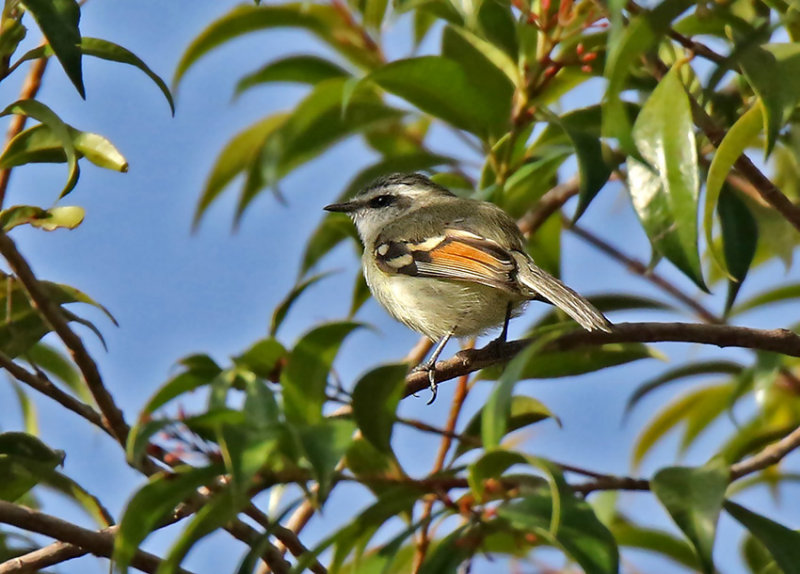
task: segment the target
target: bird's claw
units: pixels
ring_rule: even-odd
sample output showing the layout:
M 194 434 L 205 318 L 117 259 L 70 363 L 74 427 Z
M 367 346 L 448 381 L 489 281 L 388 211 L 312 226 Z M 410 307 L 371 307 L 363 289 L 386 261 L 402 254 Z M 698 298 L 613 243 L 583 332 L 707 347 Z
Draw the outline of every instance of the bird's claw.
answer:
M 432 394 L 430 400 L 425 404 L 429 405 L 433 403 L 437 396 L 437 388 L 438 386 L 435 380 L 435 363 L 433 365 L 428 361 L 419 364 L 411 370 L 414 372 L 427 372 L 429 384 Z

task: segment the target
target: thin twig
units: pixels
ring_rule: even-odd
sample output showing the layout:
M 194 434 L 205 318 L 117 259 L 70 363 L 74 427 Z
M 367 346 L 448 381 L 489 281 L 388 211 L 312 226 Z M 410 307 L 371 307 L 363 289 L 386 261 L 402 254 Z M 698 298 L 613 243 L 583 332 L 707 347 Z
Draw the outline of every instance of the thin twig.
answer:
M 33 99 L 37 94 L 41 86 L 41 82 L 48 63 L 48 58 L 42 58 L 33 62 L 21 90 L 19 99 Z M 19 114 L 15 114 L 11 119 L 6 137 L 6 145 L 23 130 L 27 121 L 27 116 Z M 9 183 L 12 168 L 0 169 L 0 208 L 2 208 Z
M 123 416 L 103 382 L 96 363 L 88 352 L 82 341 L 69 326 L 60 307 L 48 296 L 25 259 L 18 250 L 13 240 L 5 233 L 0 230 L 0 252 L 7 261 L 11 269 L 18 277 L 32 304 L 64 343 L 75 363 L 78 367 L 87 386 L 94 398 L 105 420 L 105 426 L 121 445 L 126 445 L 129 428 Z
M 0 350 L 0 366 L 16 379 L 54 400 L 66 408 L 82 417 L 110 435 L 109 429 L 104 425 L 102 415 L 90 406 L 82 402 L 59 388 L 42 372 L 33 373 L 16 363 Z
M 299 557 L 309 552 L 308 548 L 303 544 L 295 533 L 287 528 L 276 522 L 271 521 L 268 516 L 252 504 L 245 509 L 245 514 L 254 520 L 267 531 L 271 532 L 295 557 Z M 316 574 L 327 574 L 327 569 L 316 559 L 307 567 Z
M 642 263 L 630 257 L 596 235 L 578 225 L 572 225 L 569 229 L 576 235 L 614 259 L 625 265 L 631 271 L 639 275 L 683 303 L 690 308 L 705 322 L 715 324 L 724 322 L 690 296 L 686 294 L 669 281 Z
M 442 436 L 436 458 L 430 474 L 435 475 L 442 471 L 448 453 L 452 444 L 452 437 L 461 411 L 469 391 L 469 376 L 465 374 L 458 381 L 445 428 L 445 432 Z M 412 572 L 419 573 L 425 559 L 430 543 L 429 531 L 430 519 L 434 503 L 434 498 L 430 498 L 424 502 L 419 521 L 420 526 Z
M 119 527 L 115 526 L 99 531 L 95 531 L 83 528 L 58 518 L 29 508 L 0 500 L 0 522 L 20 528 L 30 532 L 34 532 L 66 542 L 99 556 L 110 558 L 113 552 L 115 535 Z M 0 574 L 7 574 L 14 572 L 32 571 L 32 563 L 36 564 L 36 569 L 53 564 L 52 559 L 55 554 L 64 559 L 76 557 L 74 553 L 66 553 L 63 545 L 51 546 L 47 552 L 37 552 L 33 559 L 28 555 L 9 560 L 0 565 Z M 131 559 L 131 566 L 148 573 L 155 573 L 161 563 L 161 559 L 149 553 L 138 550 Z M 186 569 L 178 568 L 179 573 L 190 574 Z

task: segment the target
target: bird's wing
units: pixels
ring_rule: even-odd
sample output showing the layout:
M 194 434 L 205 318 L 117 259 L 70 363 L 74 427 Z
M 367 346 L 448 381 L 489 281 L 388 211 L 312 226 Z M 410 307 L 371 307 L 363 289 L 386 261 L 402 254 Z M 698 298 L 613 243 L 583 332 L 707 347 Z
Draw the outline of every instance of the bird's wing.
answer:
M 412 276 L 437 278 L 478 283 L 512 292 L 518 292 L 516 277 L 517 265 L 515 260 L 509 252 L 496 242 L 464 230 L 448 228 L 440 235 L 421 241 L 386 241 L 378 244 L 375 249 L 375 254 L 379 268 L 385 272 Z

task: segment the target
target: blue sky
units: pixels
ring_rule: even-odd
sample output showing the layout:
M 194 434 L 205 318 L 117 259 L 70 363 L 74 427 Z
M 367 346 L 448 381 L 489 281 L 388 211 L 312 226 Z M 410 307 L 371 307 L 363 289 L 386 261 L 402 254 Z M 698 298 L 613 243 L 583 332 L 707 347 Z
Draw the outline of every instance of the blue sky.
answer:
M 196 202 L 217 152 L 234 133 L 267 114 L 290 107 L 304 91 L 291 85 L 256 89 L 232 103 L 233 85 L 241 75 L 278 56 L 307 50 L 312 41 L 298 32 L 257 33 L 212 52 L 190 71 L 181 85 L 174 119 L 158 89 L 135 68 L 84 58 L 87 101 L 82 101 L 55 62 L 51 62 L 39 97 L 70 124 L 108 136 L 130 161 L 129 174 L 119 174 L 84 165 L 77 189 L 61 203 L 85 206 L 87 220 L 74 232 L 17 229 L 13 235 L 41 278 L 77 286 L 108 307 L 120 323 L 119 329 L 91 309 L 83 313 L 97 322 L 108 342 L 108 353 L 87 335 L 107 385 L 131 422 L 146 399 L 173 373 L 176 360 L 192 352 L 208 352 L 222 362 L 266 334 L 272 310 L 296 280 L 303 243 L 324 214 L 321 210 L 372 157 L 358 141 L 347 142 L 286 179 L 281 188 L 289 203 L 281 206 L 268 192 L 254 201 L 237 233 L 232 232 L 234 194 L 227 194 L 210 209 L 196 234 L 189 229 Z M 655 395 L 622 426 L 619 422 L 627 396 L 639 381 L 666 368 L 654 360 L 579 378 L 520 383 L 519 390 L 539 398 L 562 418 L 563 429 L 549 422 L 537 426 L 524 438 L 531 452 L 606 472 L 627 473 L 631 445 L 638 429 L 675 391 Z M 168 81 L 184 48 L 205 25 L 237 4 L 229 1 L 91 0 L 83 7 L 82 34 L 111 40 L 132 50 Z M 45 400 L 38 400 L 42 438 L 52 447 L 68 450 L 65 471 L 101 498 L 116 516 L 143 477 L 125 468 L 122 453 L 103 435 Z M 351 246 L 341 246 L 319 268 L 343 270 L 313 289 L 293 308 L 279 336 L 288 343 L 320 321 L 344 318 L 357 262 Z M 372 365 L 402 357 L 418 337 L 393 321 L 372 301 L 358 315 L 378 329 L 356 333 L 344 347 L 336 366 L 346 384 Z M 644 282 L 564 233 L 563 278 L 584 294 L 618 291 L 652 293 Z M 644 261 L 651 251 L 621 190 L 611 185 L 590 208 L 582 223 Z M 64 165 L 27 167 L 14 170 L 7 205 L 26 203 L 50 206 L 64 184 Z M 190 555 L 187 566 L 200 573 L 232 569 L 230 547 L 243 552 L 221 533 Z M 401 431 L 397 440 L 398 455 L 419 474 L 431 466 L 437 443 L 413 431 Z M 426 397 L 405 400 L 399 413 L 440 425 L 449 407 L 451 385 L 443 385 L 436 405 L 425 407 Z M 310 543 L 354 510 L 350 493 L 333 497 L 321 521 L 312 522 L 306 534 Z M 686 356 L 745 357 L 745 353 L 667 344 L 660 348 L 674 361 Z M 0 386 L 2 430 L 20 427 L 8 385 Z M 677 441 L 670 439 L 656 449 L 643 468 L 645 475 L 674 458 Z M 642 516 L 659 511 L 649 494 L 622 495 L 623 505 Z M 703 463 L 720 437 L 712 433 L 686 456 L 689 463 Z M 48 495 L 46 510 L 87 523 L 78 511 Z M 746 316 L 749 326 L 786 326 L 786 315 Z M 105 566 L 91 558 L 63 567 L 64 572 L 103 572 Z M 11 102 L 20 88 L 21 70 L 0 87 L 4 101 Z M 468 414 L 479 408 L 490 387 L 484 383 L 469 397 Z M 396 57 L 406 53 L 400 22 L 391 34 Z M 692 294 L 696 290 L 665 263 L 658 268 Z M 514 327 L 517 334 L 543 309 L 534 305 Z M 717 556 L 721 569 L 733 562 L 729 546 Z M 743 287 L 743 297 L 766 287 L 756 279 Z M 775 264 L 764 277 L 784 277 L 784 271 Z M 760 493 L 752 500 L 767 513 L 767 498 Z M 652 312 L 635 316 L 637 320 L 667 319 Z M 164 551 L 166 538 L 149 542 L 151 549 Z M 735 532 L 728 522 L 723 523 L 722 536 Z M 634 318 L 624 314 L 611 317 L 617 321 Z M 795 270 L 785 280 L 799 279 Z M 714 298 L 718 309 L 724 293 Z

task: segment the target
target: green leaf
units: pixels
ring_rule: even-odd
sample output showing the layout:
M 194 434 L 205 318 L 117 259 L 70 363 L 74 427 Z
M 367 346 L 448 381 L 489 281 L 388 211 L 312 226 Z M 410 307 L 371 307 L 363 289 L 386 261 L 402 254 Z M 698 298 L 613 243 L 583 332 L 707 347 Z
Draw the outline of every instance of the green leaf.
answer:
M 699 169 L 690 104 L 679 75 L 679 67 L 675 67 L 662 79 L 645 104 L 636 121 L 632 135 L 644 163 L 632 157 L 628 159 L 628 184 L 634 207 L 655 250 L 668 259 L 703 290 L 707 290 L 703 280 L 698 251 L 697 224 L 699 183 L 698 174 Z
M 35 436 L 39 434 L 39 430 L 38 417 L 35 403 L 31 399 L 22 386 L 16 379 L 10 378 L 9 381 L 16 396 L 19 403 L 21 413 L 25 432 Z
M 290 353 L 287 366 L 282 371 L 281 378 L 286 416 L 289 422 L 313 424 L 322 421 L 322 407 L 326 399 L 326 388 L 329 371 L 343 341 L 351 332 L 361 325 L 353 322 L 337 322 L 321 325 L 302 336 Z
M 65 456 L 63 451 L 52 450 L 36 437 L 28 433 L 16 432 L 6 432 L 0 434 L 0 474 L 4 477 L 0 484 L 0 500 L 13 502 L 27 492 L 46 477 L 48 473 L 63 463 Z
M 725 313 L 729 312 L 733 304 L 741 286 L 747 275 L 756 252 L 758 240 L 758 228 L 756 220 L 744 202 L 731 190 L 727 190 L 720 195 L 717 208 L 720 219 L 724 254 L 729 274 L 732 278 L 729 282 L 725 306 Z
M 120 572 L 126 573 L 131 560 L 143 541 L 175 507 L 193 494 L 198 488 L 211 482 L 222 471 L 218 465 L 197 468 L 191 467 L 183 467 L 157 473 L 150 478 L 147 484 L 138 491 L 127 504 L 114 544 L 113 561 Z
M 692 544 L 698 556 L 704 572 L 711 573 L 715 571 L 712 556 L 717 521 L 721 510 L 730 476 L 729 467 L 720 459 L 713 459 L 709 463 L 699 468 L 679 467 L 671 467 L 662 469 L 656 473 L 651 482 L 651 488 L 658 499 Z
M 336 78 L 319 83 L 307 97 L 296 106 L 284 123 L 267 138 L 259 152 L 258 163 L 254 165 L 239 199 L 236 216 L 238 222 L 244 211 L 260 190 L 267 186 L 273 186 L 294 169 L 316 157 L 337 142 L 360 131 L 367 126 L 399 119 L 405 112 L 387 106 L 370 90 L 361 89 L 353 93 L 350 80 Z
M 520 379 L 545 379 L 579 375 L 640 360 L 653 358 L 664 360 L 664 356 L 654 348 L 640 343 L 610 343 L 601 345 L 573 349 L 568 351 L 545 352 L 532 356 L 519 374 Z M 482 371 L 481 376 L 486 379 L 496 378 L 498 369 L 490 367 Z
M 482 78 L 485 83 L 486 89 L 494 92 L 493 98 L 499 101 L 512 98 L 515 87 L 522 81 L 516 61 L 499 47 L 492 43 L 478 36 L 466 28 L 452 25 L 446 27 L 443 33 L 442 44 L 442 55 L 461 63 L 471 76 L 473 81 L 479 82 Z
M 75 206 L 68 206 L 54 207 L 48 210 L 33 206 L 19 205 L 10 207 L 0 212 L 0 226 L 5 232 L 20 225 L 29 224 L 49 232 L 59 228 L 74 229 L 83 221 L 85 212 L 83 208 Z
M 20 282 L 14 277 L 0 272 L 0 351 L 12 358 L 24 353 L 52 329 L 50 325 L 44 321 L 37 310 L 32 307 Z M 70 286 L 44 281 L 39 282 L 50 299 L 58 305 L 73 303 L 87 303 L 101 310 L 116 324 L 113 318 L 104 307 L 96 302 L 84 293 Z M 63 307 L 62 311 L 68 321 L 75 321 L 88 326 L 103 340 L 98 330 L 90 323 L 78 317 Z
M 784 574 L 800 574 L 800 533 L 771 520 L 731 501 L 726 501 L 724 505 L 725 510 L 735 519 L 748 529 L 769 551 Z
M 276 114 L 264 118 L 240 132 L 229 141 L 220 153 L 208 177 L 197 206 L 193 220 L 193 227 L 196 229 L 202 216 L 210 205 L 230 183 L 237 176 L 247 171 L 249 167 L 257 161 L 260 154 L 260 150 L 269 135 L 281 126 L 286 120 L 287 114 Z
M 523 395 L 515 395 L 511 397 L 509 414 L 507 422 L 506 434 L 535 423 L 551 418 L 560 424 L 559 419 L 542 403 L 535 398 Z M 480 446 L 480 441 L 482 425 L 483 407 L 472 418 L 461 433 L 462 437 L 475 440 L 460 440 L 454 454 L 454 459 L 462 454 Z
M 39 124 L 20 133 L 10 141 L 0 158 L 0 167 L 7 168 L 30 163 L 46 162 L 51 163 L 62 163 L 68 161 L 60 136 L 55 134 L 51 128 L 44 124 Z M 128 168 L 127 160 L 111 142 L 103 136 L 89 132 L 84 132 L 67 125 L 72 142 L 78 157 L 85 157 L 97 166 L 104 168 L 122 172 L 126 172 Z
M 702 361 L 679 366 L 669 370 L 660 375 L 640 384 L 632 394 L 627 403 L 625 410 L 626 414 L 632 410 L 645 396 L 666 384 L 688 377 L 711 374 L 728 374 L 732 375 L 741 373 L 744 368 L 741 364 L 729 361 Z
M 301 276 L 307 273 L 325 255 L 341 242 L 349 237 L 356 239 L 357 237 L 353 224 L 345 214 L 337 213 L 331 213 L 325 217 L 306 243 L 301 266 Z
M 624 103 L 620 98 L 631 72 L 637 68 L 636 64 L 642 54 L 651 48 L 668 29 L 672 21 L 695 4 L 690 0 L 665 0 L 650 11 L 644 11 L 635 17 L 625 26 L 611 26 L 615 33 L 609 41 L 609 46 L 604 74 L 608 81 L 605 97 L 603 120 L 603 137 L 617 138 L 626 154 L 634 151 L 634 143 L 630 131 L 630 124 Z
M 800 284 L 792 284 L 778 287 L 758 294 L 734 307 L 729 316 L 737 315 L 749 310 L 774 303 L 790 301 L 800 297 Z
M 519 55 L 519 46 L 517 38 L 516 23 L 510 6 L 499 2 L 490 1 L 481 3 L 478 12 L 478 23 L 484 37 L 495 46 L 501 48 L 515 63 Z
M 270 337 L 258 341 L 252 345 L 243 353 L 234 358 L 234 363 L 238 366 L 248 369 L 257 376 L 263 379 L 274 381 L 279 373 L 278 369 L 280 364 L 286 357 L 288 353 L 281 343 L 275 339 Z
M 215 493 L 213 497 L 199 508 L 170 549 L 166 557 L 161 561 L 156 570 L 156 574 L 173 574 L 179 571 L 180 564 L 188 553 L 197 542 L 204 537 L 229 523 L 249 500 L 242 501 L 235 496 L 233 489 L 227 488 L 221 492 Z
M 613 520 L 610 526 L 611 531 L 620 546 L 647 550 L 665 556 L 686 567 L 695 571 L 700 569 L 697 556 L 693 549 L 687 542 L 661 530 L 641 527 L 623 518 L 618 517 Z
M 203 56 L 224 43 L 247 33 L 274 28 L 301 28 L 309 31 L 360 67 L 369 69 L 380 63 L 380 56 L 367 42 L 356 27 L 352 26 L 343 12 L 332 5 L 309 4 L 297 2 L 278 5 L 266 5 L 260 6 L 244 5 L 236 7 L 221 18 L 213 22 L 194 39 L 182 56 L 177 66 L 172 85 L 177 86 L 188 69 Z
M 617 574 L 619 567 L 619 553 L 613 535 L 597 518 L 591 506 L 586 502 L 578 498 L 566 488 L 561 488 L 561 506 L 558 527 L 553 533 L 550 528 L 553 517 L 554 509 L 552 494 L 545 492 L 527 496 L 518 502 L 499 506 L 497 512 L 500 517 L 506 519 L 516 528 L 533 533 L 553 545 L 559 547 L 588 574 Z
M 25 37 L 27 33 L 26 27 L 22 25 L 20 19 L 8 18 L 4 17 L 2 23 L 2 30 L 0 30 L 0 55 L 10 57 L 17 49 L 20 43 Z
M 752 43 L 737 56 L 745 77 L 759 97 L 759 101 L 763 114 L 763 126 L 766 137 L 764 144 L 765 158 L 771 154 L 780 131 L 786 124 L 800 100 L 800 47 L 793 43 L 760 45 Z
M 81 61 L 81 36 L 79 28 L 80 15 L 80 6 L 76 0 L 24 0 L 22 3 L 27 11 L 31 13 L 48 42 L 70 80 L 75 86 L 81 97 L 85 99 L 85 89 L 83 83 Z
M 256 86 L 277 82 L 294 82 L 312 85 L 331 78 L 344 78 L 350 75 L 346 70 L 324 58 L 311 55 L 290 56 L 273 61 L 245 76 L 236 84 L 235 95 L 239 96 L 245 91 Z
M 511 101 L 499 101 L 486 91 L 484 86 L 474 80 L 461 63 L 435 55 L 393 61 L 377 69 L 364 79 L 375 83 L 385 90 L 406 100 L 421 110 L 457 127 L 473 133 L 484 139 L 501 136 L 510 126 L 510 111 Z
M 723 272 L 728 273 L 725 257 L 717 242 L 713 241 L 713 214 L 721 193 L 724 183 L 734 164 L 748 146 L 752 144 L 762 128 L 762 114 L 760 106 L 752 106 L 747 112 L 740 116 L 734 125 L 730 128 L 717 149 L 709 167 L 706 185 L 706 195 L 703 219 L 703 227 L 705 231 L 708 248 L 714 260 Z
M 275 336 L 286 315 L 294 303 L 303 293 L 306 289 L 321 280 L 331 275 L 331 272 L 324 272 L 305 279 L 294 286 L 284 299 L 274 309 L 271 321 L 269 333 L 271 337 Z
M 80 43 L 80 49 L 84 55 L 91 56 L 110 61 L 127 64 L 136 67 L 144 73 L 155 83 L 166 99 L 170 107 L 173 116 L 175 113 L 175 107 L 172 95 L 168 87 L 161 77 L 159 76 L 138 57 L 127 49 L 112 42 L 97 38 L 83 37 Z
M 638 436 L 632 454 L 632 465 L 637 468 L 649 450 L 667 433 L 683 421 L 690 417 L 699 404 L 707 405 L 711 404 L 718 405 L 725 409 L 732 394 L 731 384 L 720 384 L 706 387 L 684 394 L 661 410 L 655 417 L 651 419 L 646 427 Z
M 443 539 L 429 552 L 418 571 L 419 574 L 457 574 L 462 563 L 475 553 L 477 549 L 472 547 L 466 525 L 458 528 Z
M 314 472 L 314 476 L 319 486 L 316 496 L 320 504 L 325 501 L 332 485 L 335 469 L 353 441 L 353 435 L 356 429 L 352 421 L 347 419 L 325 419 L 318 423 L 310 426 L 302 426 L 297 429 L 300 442 Z
M 487 479 L 498 478 L 509 468 L 518 464 L 526 464 L 529 462 L 527 457 L 520 453 L 499 449 L 486 453 L 474 462 L 469 465 L 468 472 L 468 481 L 470 488 L 476 495 L 479 502 L 482 501 L 484 490 L 484 484 Z
M 79 175 L 78 156 L 68 127 L 49 107 L 36 100 L 28 99 L 18 101 L 7 106 L 0 114 L 2 116 L 13 114 L 25 115 L 36 119 L 49 128 L 59 141 L 66 157 L 69 170 L 67 182 L 59 197 L 62 197 L 71 191 L 76 185 Z
M 365 439 L 383 453 L 392 453 L 391 440 L 393 427 L 396 417 L 395 411 L 404 391 L 408 365 L 403 363 L 380 366 L 370 371 L 360 378 L 353 391 L 352 398 L 353 417 Z
M 481 437 L 485 451 L 490 451 L 499 448 L 502 439 L 508 431 L 508 424 L 511 413 L 512 396 L 515 385 L 520 380 L 524 368 L 531 358 L 536 356 L 541 349 L 542 341 L 537 341 L 521 352 L 508 363 L 481 411 Z
M 543 114 L 547 121 L 561 128 L 575 150 L 580 175 L 579 198 L 573 221 L 577 221 L 594 198 L 608 180 L 612 172 L 611 168 L 605 160 L 602 143 L 598 137 L 580 128 L 574 127 L 573 122 L 566 122 L 551 112 L 540 108 L 539 113 Z

